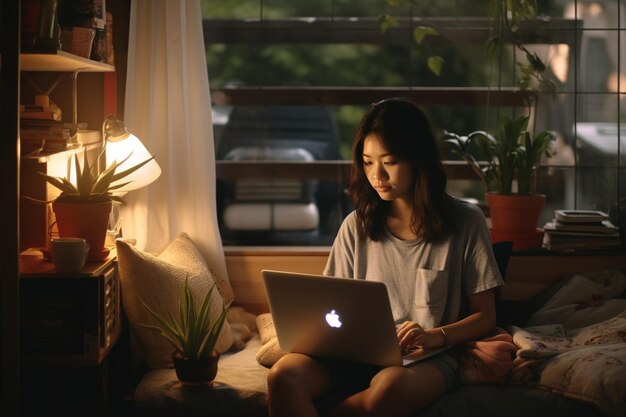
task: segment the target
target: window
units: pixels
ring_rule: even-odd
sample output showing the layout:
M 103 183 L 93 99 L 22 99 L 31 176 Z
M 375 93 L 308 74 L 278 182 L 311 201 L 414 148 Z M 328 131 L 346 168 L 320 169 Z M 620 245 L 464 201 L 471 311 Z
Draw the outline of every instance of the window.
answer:
M 406 1 L 394 8 L 384 0 L 328 0 L 316 2 L 301 0 L 204 0 L 203 9 L 207 61 L 213 101 L 218 183 L 218 217 L 225 245 L 330 245 L 343 218 L 351 209 L 346 192 L 352 135 L 368 104 L 390 96 L 407 96 L 425 107 L 439 136 L 446 130 L 464 134 L 477 129 L 493 130 L 502 114 L 524 113 L 526 104 L 516 85 L 519 55 L 507 48 L 508 58 L 497 66 L 486 54 L 485 42 L 492 32 L 486 4 L 481 9 L 471 0 Z M 540 93 L 532 112 L 535 130 L 551 129 L 557 133 L 557 154 L 541 167 L 538 187 L 548 198 L 542 221 L 550 220 L 556 208 L 612 210 L 626 196 L 625 139 L 626 54 L 620 53 L 626 43 L 626 0 L 538 1 L 538 20 L 519 29 L 525 45 L 547 63 L 547 75 L 555 85 L 555 94 Z M 446 152 L 450 193 L 483 201 L 484 189 L 468 168 Z M 433 27 L 439 33 L 418 44 L 412 34 L 417 26 Z M 432 56 L 444 57 L 440 76 L 430 71 L 426 60 Z M 380 16 L 387 14 L 395 18 L 398 26 L 382 31 Z

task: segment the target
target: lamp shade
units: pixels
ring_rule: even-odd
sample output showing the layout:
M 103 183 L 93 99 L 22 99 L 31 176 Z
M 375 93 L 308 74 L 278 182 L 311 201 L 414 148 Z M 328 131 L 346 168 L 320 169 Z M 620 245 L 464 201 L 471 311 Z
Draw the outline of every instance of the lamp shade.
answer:
M 124 139 L 110 140 L 106 140 L 106 161 L 108 165 L 115 161 L 121 162 L 128 157 L 128 159 L 119 166 L 116 171 L 118 173 L 128 169 L 152 157 L 152 156 L 138 138 L 132 134 L 128 134 Z M 161 169 L 156 161 L 154 159 L 136 171 L 116 183 L 129 183 L 115 191 L 121 193 L 138 189 L 147 186 L 158 178 L 161 173 Z

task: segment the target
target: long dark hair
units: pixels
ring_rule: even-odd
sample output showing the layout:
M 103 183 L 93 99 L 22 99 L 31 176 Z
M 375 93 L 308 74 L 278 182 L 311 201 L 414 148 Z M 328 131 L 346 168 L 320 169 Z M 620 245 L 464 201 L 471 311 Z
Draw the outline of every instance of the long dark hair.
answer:
M 395 157 L 410 164 L 414 174 L 412 228 L 417 237 L 428 242 L 436 242 L 446 234 L 451 226 L 452 220 L 448 214 L 448 198 L 446 192 L 446 178 L 436 140 L 427 117 L 421 109 L 407 98 L 393 98 L 374 103 L 363 117 L 354 138 L 353 147 L 353 159 L 349 189 L 350 195 L 359 220 L 359 228 L 361 233 L 376 241 L 381 240 L 385 234 L 386 220 L 390 207 L 390 202 L 384 201 L 370 184 L 365 174 L 363 164 L 363 150 L 365 138 L 371 134 L 377 135 L 390 153 Z

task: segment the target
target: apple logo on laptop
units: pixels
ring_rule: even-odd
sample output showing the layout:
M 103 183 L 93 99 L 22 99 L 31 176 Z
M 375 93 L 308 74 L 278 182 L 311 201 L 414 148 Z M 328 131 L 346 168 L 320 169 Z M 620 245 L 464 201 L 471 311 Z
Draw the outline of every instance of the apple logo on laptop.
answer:
M 325 318 L 329 326 L 332 327 L 337 328 L 341 327 L 342 323 L 338 314 L 337 315 L 334 309 L 330 313 L 326 314 Z

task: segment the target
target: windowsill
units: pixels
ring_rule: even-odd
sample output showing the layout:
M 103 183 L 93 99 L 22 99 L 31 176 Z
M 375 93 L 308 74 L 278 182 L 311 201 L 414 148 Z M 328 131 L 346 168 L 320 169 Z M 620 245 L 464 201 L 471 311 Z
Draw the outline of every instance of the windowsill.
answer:
M 259 256 L 267 255 L 304 256 L 309 256 L 328 255 L 331 246 L 224 246 L 225 255 L 229 256 L 241 256 L 243 255 L 250 256 L 254 255 Z

